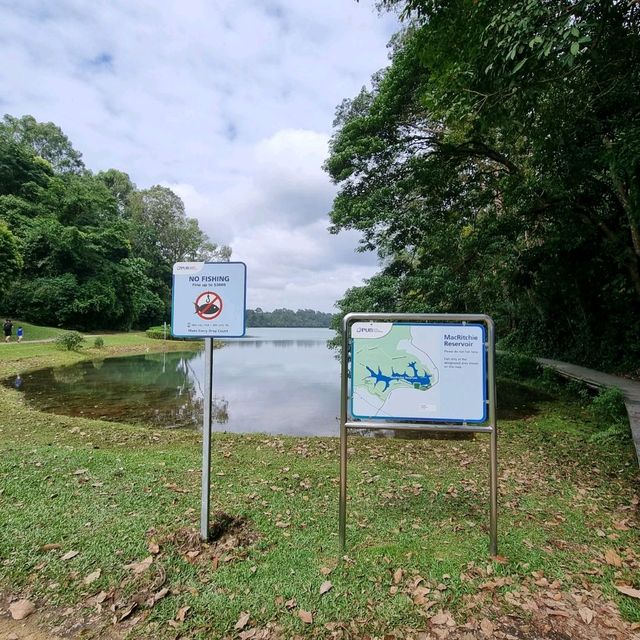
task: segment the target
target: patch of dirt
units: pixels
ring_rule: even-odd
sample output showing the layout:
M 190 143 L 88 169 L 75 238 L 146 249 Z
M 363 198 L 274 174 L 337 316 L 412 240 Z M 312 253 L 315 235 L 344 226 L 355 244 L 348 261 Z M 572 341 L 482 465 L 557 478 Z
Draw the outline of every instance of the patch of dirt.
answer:
M 220 563 L 229 562 L 246 557 L 250 548 L 259 538 L 259 534 L 246 518 L 233 516 L 219 510 L 213 515 L 210 525 L 210 542 L 203 542 L 197 530 L 190 528 L 182 528 L 158 541 L 161 548 L 168 548 L 172 547 L 187 561 L 193 564 L 211 564 L 215 570 Z
M 23 620 L 17 621 L 6 615 L 0 615 L 0 640 L 62 640 L 67 638 L 80 636 L 87 639 L 98 638 L 102 640 L 121 640 L 125 637 L 115 629 L 106 627 L 102 624 L 95 624 L 91 621 L 82 620 L 80 623 L 74 614 L 73 622 L 67 625 L 68 630 L 58 624 L 61 619 L 76 613 L 74 609 L 60 610 L 50 610 L 46 609 L 41 612 L 34 614 Z

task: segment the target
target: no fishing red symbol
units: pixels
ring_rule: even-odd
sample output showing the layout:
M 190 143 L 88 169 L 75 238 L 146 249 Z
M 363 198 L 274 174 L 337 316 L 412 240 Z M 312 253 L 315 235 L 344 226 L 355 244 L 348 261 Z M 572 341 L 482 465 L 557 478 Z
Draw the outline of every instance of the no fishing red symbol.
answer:
M 217 293 L 210 291 L 206 291 L 199 295 L 194 304 L 195 306 L 195 313 L 201 318 L 205 320 L 212 320 L 218 317 L 222 310 L 223 305 L 221 297 Z

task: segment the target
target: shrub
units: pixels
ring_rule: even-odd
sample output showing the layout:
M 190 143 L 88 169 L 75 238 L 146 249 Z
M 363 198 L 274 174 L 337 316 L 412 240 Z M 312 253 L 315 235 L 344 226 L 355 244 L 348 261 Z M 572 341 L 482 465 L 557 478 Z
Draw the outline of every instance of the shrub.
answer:
M 598 419 L 608 423 L 626 421 L 627 415 L 623 392 L 617 388 L 607 388 L 601 390 L 591 403 L 591 410 L 594 416 Z
M 104 345 L 104 340 L 101 336 L 97 336 L 94 341 L 94 347 L 99 349 L 103 347 Z
M 500 352 L 496 354 L 496 373 L 498 377 L 516 379 L 525 379 L 538 377 L 541 371 L 541 367 L 534 358 L 521 354 L 510 352 Z
M 63 349 L 76 351 L 80 349 L 85 339 L 83 335 L 75 330 L 70 332 L 66 332 L 59 335 L 55 338 L 55 344 L 59 347 Z
M 165 331 L 163 325 L 153 326 L 146 330 L 146 336 L 153 339 L 158 339 L 162 340 L 165 336 Z M 171 329 L 170 325 L 166 325 L 166 340 L 185 340 L 185 338 L 179 338 L 171 336 Z
M 154 339 L 164 339 L 165 335 L 165 331 L 164 326 L 160 325 L 158 326 L 153 326 L 146 330 L 147 337 Z M 167 325 L 166 330 L 166 339 L 172 339 L 170 327 L 171 326 Z

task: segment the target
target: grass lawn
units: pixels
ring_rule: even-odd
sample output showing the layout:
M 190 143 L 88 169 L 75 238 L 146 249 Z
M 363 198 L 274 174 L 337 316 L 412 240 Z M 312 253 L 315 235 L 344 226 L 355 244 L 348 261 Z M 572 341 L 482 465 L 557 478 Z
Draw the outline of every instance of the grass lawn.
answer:
M 85 631 L 85 637 L 180 638 L 289 638 L 293 637 L 459 639 L 503 637 L 532 638 L 632 638 L 640 627 L 640 600 L 617 591 L 616 586 L 640 588 L 640 538 L 638 524 L 638 471 L 631 442 L 601 443 L 590 440 L 598 426 L 587 411 L 568 398 L 503 380 L 497 397 L 508 410 L 500 424 L 499 557 L 488 559 L 488 439 L 415 441 L 350 438 L 348 550 L 342 559 L 337 552 L 338 439 L 214 435 L 212 507 L 236 518 L 217 543 L 202 546 L 197 539 L 200 498 L 200 439 L 196 432 L 159 430 L 41 413 L 25 406 L 18 392 L 0 387 L 0 587 L 5 611 L 10 597 L 29 598 L 37 607 L 39 622 L 65 633 Z M 0 377 L 39 366 L 72 362 L 83 357 L 164 347 L 138 333 L 106 337 L 104 349 L 81 354 L 59 351 L 47 343 L 0 350 Z M 185 343 L 168 343 L 169 348 L 185 349 Z
M 27 342 L 37 340 L 42 340 L 51 339 L 64 332 L 64 330 L 59 328 L 47 327 L 39 326 L 13 319 L 13 334 L 11 338 L 11 343 L 17 343 L 17 337 L 16 335 L 18 327 L 22 327 L 24 331 L 23 342 Z

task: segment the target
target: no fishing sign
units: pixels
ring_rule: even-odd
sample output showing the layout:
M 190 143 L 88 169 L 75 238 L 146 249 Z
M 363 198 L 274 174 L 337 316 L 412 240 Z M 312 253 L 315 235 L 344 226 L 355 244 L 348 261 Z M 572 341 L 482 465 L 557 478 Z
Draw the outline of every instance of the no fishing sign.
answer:
M 173 268 L 172 313 L 171 330 L 173 336 L 190 338 L 241 337 L 245 334 L 246 286 L 246 265 L 241 262 L 208 263 L 202 262 L 177 262 Z

